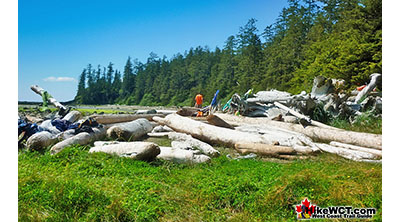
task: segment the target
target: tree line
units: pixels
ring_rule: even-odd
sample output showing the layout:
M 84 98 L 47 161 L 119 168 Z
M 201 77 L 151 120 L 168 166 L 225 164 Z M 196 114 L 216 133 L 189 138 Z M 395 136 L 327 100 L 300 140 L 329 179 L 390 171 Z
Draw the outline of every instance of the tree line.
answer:
M 222 48 L 217 47 L 213 50 L 199 46 L 175 55 L 170 59 L 158 57 L 155 53 L 151 53 L 145 64 L 129 57 L 123 70 L 116 70 L 111 62 L 105 67 L 98 66 L 94 68 L 91 64 L 84 68 L 79 78 L 77 95 L 74 100 L 79 104 L 108 104 L 112 103 L 136 105 L 164 106 L 179 105 L 193 105 L 196 93 L 203 93 L 206 102 L 211 100 L 216 90 L 220 90 L 219 97 L 226 101 L 235 93 L 242 94 L 252 87 L 255 92 L 262 90 L 275 89 L 296 93 L 311 89 L 314 77 L 321 75 L 326 77 L 345 79 L 347 89 L 369 81 L 369 75 L 375 72 L 382 73 L 382 0 L 288 0 L 288 6 L 282 10 L 274 23 L 266 27 L 261 32 L 256 26 L 257 19 L 251 19 L 241 27 L 236 35 L 229 36 Z

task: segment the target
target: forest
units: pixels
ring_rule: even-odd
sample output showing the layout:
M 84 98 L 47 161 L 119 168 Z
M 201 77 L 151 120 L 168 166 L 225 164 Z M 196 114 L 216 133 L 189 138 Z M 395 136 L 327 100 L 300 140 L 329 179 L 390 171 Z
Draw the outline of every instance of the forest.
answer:
M 176 54 L 170 60 L 166 56 L 160 57 L 152 51 L 145 64 L 128 56 L 125 66 L 118 70 L 111 61 L 107 66 L 88 64 L 80 74 L 77 93 L 73 101 L 78 104 L 117 104 L 159 106 L 189 106 L 194 104 L 194 98 L 197 93 L 203 94 L 206 102 L 211 100 L 215 92 L 220 89 L 219 98 L 226 102 L 234 93 L 242 94 L 252 88 L 254 92 L 272 89 L 282 90 L 292 93 L 298 93 L 304 90 L 310 92 L 314 77 L 321 75 L 330 78 L 344 79 L 348 90 L 368 82 L 370 73 L 382 73 L 382 0 L 288 0 L 288 7 L 283 8 L 275 22 L 266 27 L 257 28 L 257 19 L 250 18 L 245 25 L 239 28 L 238 33 L 228 37 L 222 48 L 211 49 L 207 46 L 198 46 Z

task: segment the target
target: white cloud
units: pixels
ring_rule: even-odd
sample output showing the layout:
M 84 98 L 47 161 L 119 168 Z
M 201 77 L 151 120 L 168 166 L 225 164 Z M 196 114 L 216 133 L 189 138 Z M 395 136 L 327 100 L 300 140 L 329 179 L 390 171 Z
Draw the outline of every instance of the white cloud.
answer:
M 42 80 L 45 80 L 43 81 L 54 82 L 62 82 L 77 81 L 73 78 L 69 77 L 56 77 L 50 76 L 52 77 L 48 77 Z

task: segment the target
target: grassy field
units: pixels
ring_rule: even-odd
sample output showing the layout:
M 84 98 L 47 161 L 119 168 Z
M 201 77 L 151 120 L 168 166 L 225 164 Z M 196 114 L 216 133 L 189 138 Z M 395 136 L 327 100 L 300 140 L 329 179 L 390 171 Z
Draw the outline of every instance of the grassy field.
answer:
M 211 163 L 195 165 L 179 165 L 164 161 L 144 162 L 127 159 L 101 153 L 89 154 L 87 146 L 74 146 L 66 149 L 52 157 L 47 150 L 43 153 L 20 151 L 19 156 L 18 192 L 19 220 L 24 221 L 199 221 L 296 221 L 295 206 L 306 197 L 310 199 L 312 203 L 322 207 L 341 205 L 350 205 L 354 207 L 374 207 L 379 211 L 372 221 L 381 221 L 382 187 L 382 168 L 380 164 L 364 163 L 349 161 L 333 155 L 321 154 L 309 160 L 300 160 L 289 162 L 270 162 L 259 160 L 233 160 L 225 157 L 226 149 L 220 149 L 223 153 L 221 157 L 213 159 Z M 167 141 L 158 141 L 166 145 Z

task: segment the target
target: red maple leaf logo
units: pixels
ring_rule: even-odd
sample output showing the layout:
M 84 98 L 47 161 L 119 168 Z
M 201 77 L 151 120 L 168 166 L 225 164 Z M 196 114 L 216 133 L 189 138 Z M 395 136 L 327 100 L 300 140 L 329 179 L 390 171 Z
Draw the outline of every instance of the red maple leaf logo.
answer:
M 308 208 L 310 204 L 310 203 L 307 199 L 307 197 L 303 202 L 302 200 L 302 204 L 305 205 L 306 208 Z
M 298 213 L 302 212 L 301 205 L 296 205 L 296 210 Z

